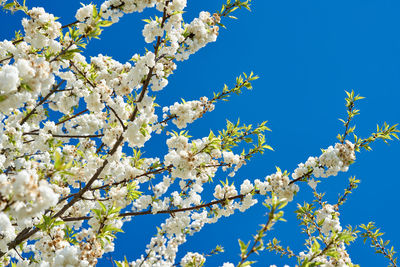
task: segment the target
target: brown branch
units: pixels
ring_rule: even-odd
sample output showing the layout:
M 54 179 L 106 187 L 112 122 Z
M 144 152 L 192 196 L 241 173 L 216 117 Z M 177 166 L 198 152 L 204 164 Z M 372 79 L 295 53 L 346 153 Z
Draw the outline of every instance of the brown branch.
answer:
M 69 45 L 65 48 L 52 59 L 49 61 L 50 63 L 55 61 L 56 60 L 61 56 L 67 52 L 68 50 L 75 42 L 71 41 Z M 79 41 L 82 37 L 83 36 L 79 37 L 77 41 Z
M 268 219 L 266 224 L 264 225 L 255 238 L 254 242 L 251 248 L 246 255 L 242 255 L 241 258 L 241 260 L 237 266 L 242 266 L 243 264 L 251 254 L 255 252 L 257 253 L 257 251 L 256 247 L 259 242 L 260 244 L 260 242 L 264 236 L 264 233 L 269 230 L 272 226 L 274 219 L 275 208 L 271 208 L 271 210 L 269 213 Z
M 335 239 L 331 239 L 331 240 L 322 251 L 317 254 L 312 255 L 311 258 L 307 259 L 308 261 L 309 262 L 313 262 L 311 261 L 318 257 L 324 255 L 333 244 L 334 246 Z
M 21 38 L 17 40 L 15 40 L 11 43 L 14 45 L 15 45 L 25 40 L 23 39 L 25 38 Z
M 52 134 L 53 137 L 60 138 L 92 138 L 103 137 L 104 135 L 105 134 L 89 135 L 66 135 Z M 39 133 L 35 132 L 30 132 L 26 133 L 23 133 L 23 135 L 39 135 Z
M 112 107 L 107 105 L 106 107 L 110 109 L 116 117 L 124 130 L 126 130 L 127 126 L 126 125 L 125 126 L 123 122 L 116 112 Z
M 8 56 L 10 57 L 5 58 L 1 60 L 0 59 L 0 64 L 1 64 L 5 61 L 9 60 L 13 58 L 13 56 Z
M 347 120 L 345 124 L 345 131 L 342 138 L 341 143 L 343 144 L 345 140 L 346 136 L 347 138 L 350 123 L 352 118 L 350 114 L 351 114 L 354 107 L 354 101 L 353 104 L 352 102 L 348 108 L 348 114 L 349 114 L 347 118 Z
M 94 201 L 107 201 L 111 199 L 109 198 L 99 198 L 101 199 L 94 198 L 90 198 L 82 197 L 83 200 Z
M 294 183 L 302 180 L 307 177 L 308 177 L 313 173 L 313 169 L 310 170 L 306 173 L 299 177 L 289 182 L 289 186 L 290 185 Z
M 35 152 L 37 153 L 26 154 L 19 156 L 14 159 L 17 159 L 27 157 L 36 156 L 37 155 L 41 155 L 45 153 L 41 152 Z
M 174 165 L 170 165 L 162 168 L 157 169 L 138 175 L 134 177 L 128 178 L 130 179 L 125 179 L 121 181 L 112 183 L 111 184 L 107 184 L 100 186 L 92 188 L 89 190 L 93 191 L 101 189 L 108 188 L 113 186 L 117 186 L 134 180 L 144 176 L 148 176 L 149 175 L 162 173 L 162 172 L 170 170 L 173 166 Z M 229 164 L 224 163 L 219 163 L 221 164 L 212 165 L 210 165 L 200 166 L 204 168 L 215 167 L 227 166 Z M 68 198 L 70 197 L 65 197 Z
M 155 214 L 170 214 L 187 211 L 196 210 L 203 208 L 211 207 L 213 205 L 219 204 L 223 204 L 227 201 L 229 201 L 237 199 L 241 199 L 245 197 L 245 194 L 240 194 L 235 196 L 218 200 L 212 201 L 208 203 L 190 207 L 177 209 L 172 209 L 159 211 L 154 213 L 150 210 L 138 212 L 128 212 L 119 214 L 119 217 L 137 216 Z M 83 216 L 81 217 L 72 217 L 60 218 L 66 221 L 74 221 L 87 220 L 93 217 L 91 216 Z M 259 194 L 259 190 L 253 190 L 252 192 L 248 193 Z
M 172 165 L 171 165 L 151 171 L 136 176 L 128 179 L 125 179 L 121 181 L 112 183 L 113 184 L 107 184 L 105 185 L 92 188 L 89 190 L 93 191 L 106 188 L 108 187 L 115 186 L 137 179 L 141 177 L 153 174 L 157 174 L 170 169 L 171 167 L 172 169 Z
M 61 29 L 63 29 L 74 25 L 80 22 L 78 20 L 73 22 L 62 26 Z
M 55 125 L 59 125 L 72 119 L 79 116 L 88 111 L 88 109 L 84 109 L 86 110 L 81 111 L 76 114 L 75 114 L 72 116 L 64 119 L 56 123 Z M 36 130 L 33 130 L 29 133 L 33 133 L 39 131 L 39 129 L 34 129 Z
M 84 113 L 88 111 L 88 109 L 86 109 L 82 111 L 77 113 L 77 114 L 74 115 L 70 117 L 66 118 L 55 124 L 56 125 L 58 125 L 68 121 L 74 118 L 79 116 Z
M 100 143 L 102 144 L 97 148 L 96 153 L 97 155 L 105 145 L 104 143 Z
M 59 87 L 66 81 L 64 80 L 63 80 L 55 86 L 53 88 L 36 106 L 21 120 L 20 124 L 22 125 L 35 113 L 37 108 L 45 102 L 52 94 L 56 92 Z
M 154 125 L 161 124 L 162 124 L 168 121 L 177 117 L 176 115 L 171 115 L 173 116 L 170 116 L 163 120 L 154 124 Z
M 70 65 L 74 67 L 81 76 L 94 88 L 96 87 L 86 76 L 81 70 L 77 67 L 76 66 L 72 60 L 70 61 Z
M 15 55 L 12 55 L 8 57 L 1 60 L 0 59 L 0 63 L 1 65 L 4 61 L 12 59 L 14 56 Z M 11 43 L 14 45 L 15 45 L 23 41 L 25 39 L 21 38 L 17 40 L 15 40 Z

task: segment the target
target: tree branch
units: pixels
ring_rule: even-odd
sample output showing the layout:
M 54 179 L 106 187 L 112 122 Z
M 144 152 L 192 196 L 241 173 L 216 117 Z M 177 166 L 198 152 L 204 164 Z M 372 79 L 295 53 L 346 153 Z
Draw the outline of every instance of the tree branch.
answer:
M 20 124 L 22 125 L 35 113 L 37 108 L 43 104 L 51 95 L 55 93 L 60 86 L 66 81 L 64 80 L 63 80 L 55 86 L 53 88 L 31 111 L 21 120 Z

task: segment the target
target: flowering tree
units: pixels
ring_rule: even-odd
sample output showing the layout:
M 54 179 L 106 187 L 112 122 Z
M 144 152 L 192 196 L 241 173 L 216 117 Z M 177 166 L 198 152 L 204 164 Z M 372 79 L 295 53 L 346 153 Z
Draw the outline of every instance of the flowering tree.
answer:
M 343 119 L 344 129 L 337 142 L 300 165 L 291 173 L 279 169 L 262 179 L 245 180 L 239 187 L 235 186 L 233 177 L 252 157 L 272 148 L 265 142 L 266 121 L 256 126 L 227 122 L 225 127 L 200 139 L 193 139 L 186 130 L 191 123 L 213 109 L 217 103 L 252 87 L 251 82 L 259 78 L 252 73 L 239 75 L 232 87 L 224 86 L 221 91 L 198 100 L 177 102 L 170 106 L 160 107 L 155 101 L 156 92 L 165 88 L 179 61 L 183 61 L 211 42 L 216 42 L 223 19 L 233 17 L 234 11 L 241 8 L 250 9 L 250 0 L 228 0 L 221 9 L 211 14 L 203 11 L 192 21 L 184 23 L 182 15 L 186 6 L 186 0 L 107 0 L 101 6 L 83 5 L 76 13 L 76 21 L 64 26 L 42 8 L 31 8 L 19 1 L 0 1 L 3 8 L 12 12 L 23 12 L 27 15 L 22 22 L 24 34 L 17 32 L 13 40 L 0 42 L 0 151 L 0 264 L 19 266 L 94 266 L 103 254 L 114 250 L 115 235 L 134 216 L 168 214 L 168 218 L 157 228 L 157 233 L 146 246 L 146 252 L 140 258 L 114 262 L 119 266 L 204 266 L 206 257 L 224 251 L 219 245 L 208 255 L 190 251 L 180 260 L 175 255 L 188 236 L 200 231 L 206 225 L 262 202 L 267 208 L 267 221 L 248 243 L 239 240 L 240 254 L 235 266 L 250 266 L 256 258 L 253 254 L 265 250 L 296 258 L 300 266 L 354 266 L 345 248 L 359 235 L 370 240 L 374 248 L 396 266 L 396 257 L 373 223 L 344 229 L 340 225 L 339 210 L 359 182 L 355 177 L 349 179 L 349 185 L 335 203 L 327 203 L 317 188 L 317 184 L 326 178 L 348 170 L 356 159 L 355 153 L 371 149 L 370 145 L 378 139 L 385 141 L 397 138 L 398 129 L 385 123 L 367 138 L 356 137 L 352 119 L 359 113 L 354 104 L 363 97 L 349 91 L 346 98 L 347 118 Z M 146 8 L 156 8 L 157 16 L 144 22 L 143 36 L 153 49 L 132 56 L 131 63 L 121 63 L 109 57 L 98 55 L 87 60 L 82 54 L 88 41 L 101 35 L 102 29 L 115 23 L 125 14 L 142 11 Z M 303 181 L 314 190 L 314 201 L 298 206 L 297 215 L 306 235 L 304 251 L 297 252 L 283 247 L 276 238 L 264 243 L 264 237 L 274 224 L 283 219 L 283 209 L 288 202 L 294 201 Z M 164 136 L 169 152 L 162 158 L 146 158 L 141 151 L 149 139 L 156 134 Z M 212 193 L 204 189 L 206 184 L 212 184 Z M 225 267 L 235 265 L 226 261 Z

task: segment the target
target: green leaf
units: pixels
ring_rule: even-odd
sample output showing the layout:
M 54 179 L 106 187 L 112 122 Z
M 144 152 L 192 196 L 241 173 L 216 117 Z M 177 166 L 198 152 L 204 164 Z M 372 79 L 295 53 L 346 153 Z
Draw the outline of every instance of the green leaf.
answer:
M 98 24 L 100 27 L 108 27 L 112 25 L 114 23 L 111 21 L 104 20 L 102 21 Z
M 9 97 L 7 95 L 0 95 L 0 102 L 4 101 Z
M 59 169 L 60 171 L 63 161 L 61 155 L 57 150 L 54 155 L 54 169 L 58 171 Z
M 107 209 L 105 205 L 100 201 L 98 201 L 98 203 L 102 209 L 102 210 L 104 213 L 104 215 L 107 211 Z
M 8 9 L 9 10 L 15 6 L 15 4 L 16 3 L 13 2 L 9 3 L 5 5 L 4 5 L 3 9 Z

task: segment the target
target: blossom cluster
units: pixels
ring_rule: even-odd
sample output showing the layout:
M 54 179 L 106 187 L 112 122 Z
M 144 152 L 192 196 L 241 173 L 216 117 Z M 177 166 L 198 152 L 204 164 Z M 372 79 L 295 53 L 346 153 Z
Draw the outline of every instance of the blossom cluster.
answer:
M 72 266 L 94 266 L 103 255 L 114 250 L 115 235 L 132 216 L 169 214 L 146 247 L 145 254 L 129 263 L 133 266 L 174 266 L 179 246 L 187 241 L 187 236 L 199 232 L 207 224 L 214 223 L 239 211 L 244 212 L 259 202 L 258 197 L 270 200 L 271 194 L 286 201 L 292 201 L 299 188 L 296 182 L 310 178 L 329 177 L 346 170 L 355 159 L 354 144 L 348 141 L 329 147 L 318 157 L 310 157 L 305 164 L 300 164 L 291 177 L 280 169 L 262 179 L 244 179 L 238 186 L 231 180 L 253 154 L 264 152 L 259 146 L 247 153 L 237 153 L 236 147 L 243 142 L 253 142 L 249 134 L 255 134 L 259 143 L 264 143 L 263 127 L 251 132 L 251 126 L 240 127 L 231 124 L 216 137 L 212 131 L 208 137 L 191 139 L 186 132 L 164 131 L 166 127 L 183 129 L 215 108 L 216 97 L 210 100 L 206 97 L 162 107 L 157 104 L 155 94 L 168 86 L 168 77 L 177 69 L 177 62 L 188 59 L 190 55 L 217 39 L 222 13 L 200 12 L 199 17 L 187 22 L 182 19 L 187 0 L 106 0 L 99 8 L 92 4 L 81 6 L 74 15 L 77 21 L 64 28 L 51 13 L 36 7 L 26 10 L 27 17 L 22 20 L 24 34 L 17 41 L 0 41 L 0 266 L 16 261 L 19 266 Z M 154 7 L 163 15 L 147 21 L 142 32 L 145 42 L 153 44 L 153 49 L 131 56 L 131 62 L 122 63 L 101 54 L 87 58 L 80 51 L 90 39 L 101 35 L 101 28 L 115 23 L 125 14 L 142 11 Z M 160 158 L 142 155 L 141 149 L 156 133 L 165 133 L 168 152 Z M 318 219 L 324 221 L 323 234 L 341 230 L 337 217 L 327 204 L 318 214 Z M 180 261 L 182 266 L 202 265 L 205 261 L 205 256 L 190 251 Z M 227 180 L 216 185 L 211 182 L 221 176 Z M 232 91 L 225 90 L 220 98 L 224 97 Z M 31 261 L 24 257 L 33 253 Z M 211 187 L 211 192 L 205 192 L 207 187 Z M 229 9 L 236 10 L 235 4 Z M 247 79 L 245 85 L 251 87 Z
M 343 229 L 340 225 L 339 216 L 338 212 L 336 212 L 333 206 L 329 204 L 325 204 L 327 205 L 324 205 L 322 209 L 321 209 L 316 212 L 317 216 L 317 220 L 318 222 L 322 222 L 322 225 L 321 230 L 323 234 L 328 235 L 331 231 L 335 232 L 339 232 Z
M 78 37 L 71 31 L 67 34 L 62 34 L 62 28 L 56 17 L 41 8 L 28 9 L 22 23 L 25 33 L 22 39 L 17 42 L 4 41 L 0 43 L 0 55 L 3 65 L 0 71 L 0 105 L 2 113 L 0 147 L 2 154 L 0 158 L 1 168 L 4 172 L 0 176 L 1 190 L 2 224 L 5 230 L 1 237 L 1 252 L 8 252 L 7 245 L 25 228 L 39 224 L 52 229 L 56 238 L 51 241 L 45 231 L 37 233 L 35 237 L 41 240 L 31 245 L 23 244 L 21 253 L 36 250 L 35 259 L 40 262 L 59 265 L 78 264 L 74 259 L 80 259 L 81 266 L 94 264 L 105 252 L 113 250 L 113 237 L 104 243 L 98 234 L 105 223 L 101 218 L 93 217 L 89 222 L 89 230 L 85 229 L 80 221 L 57 225 L 43 219 L 51 209 L 53 214 L 60 212 L 63 217 L 85 216 L 100 206 L 89 199 L 110 198 L 105 204 L 116 203 L 121 209 L 131 204 L 137 211 L 145 206 L 144 196 L 133 203 L 129 196 L 132 192 L 124 186 L 112 187 L 107 193 L 91 190 L 82 194 L 82 199 L 66 210 L 62 210 L 72 190 L 80 188 L 82 183 L 89 183 L 93 174 L 105 161 L 95 148 L 95 140 L 81 139 L 79 145 L 74 145 L 74 139 L 86 136 L 93 136 L 101 141 L 105 151 L 110 151 L 120 138 L 135 150 L 143 146 L 150 138 L 157 121 L 154 98 L 148 95 L 148 88 L 155 92 L 163 89 L 168 83 L 167 77 L 177 68 L 172 59 L 183 53 L 178 51 L 184 44 L 189 48 L 191 39 L 196 40 L 192 53 L 217 37 L 205 34 L 213 23 L 201 12 L 201 18 L 189 24 L 184 23 L 181 13 L 186 6 L 186 0 L 160 1 L 104 1 L 99 10 L 95 5 L 84 5 L 76 11 L 76 26 Z M 168 40 L 160 46 L 158 51 L 132 56 L 133 64 L 120 62 L 100 54 L 87 60 L 77 49 L 82 39 L 100 33 L 96 28 L 107 24 L 107 19 L 116 22 L 125 13 L 140 12 L 155 5 L 165 16 L 145 26 L 143 33 L 147 41 L 168 36 Z M 92 188 L 128 181 L 134 177 L 139 177 L 150 170 L 159 160 L 150 158 L 142 160 L 140 167 L 118 147 L 108 158 L 100 178 L 90 183 Z M 192 186 L 190 200 L 175 198 L 176 206 L 200 203 L 201 185 Z M 197 110 L 193 107 L 191 117 L 183 120 L 191 122 L 213 107 L 204 97 Z M 154 193 L 161 198 L 171 184 L 172 179 L 167 177 L 154 187 Z M 69 228 L 77 230 L 78 244 L 65 242 L 64 231 Z M 57 123 L 47 116 L 48 109 L 62 113 L 63 117 Z M 117 229 L 122 227 L 122 219 L 107 219 L 107 223 Z M 147 175 L 137 179 L 131 190 L 139 189 L 140 184 L 149 181 Z M 151 201 L 154 211 L 167 208 L 163 201 Z M 75 117 L 74 109 L 83 102 L 87 110 Z M 145 88 L 136 101 L 131 97 L 132 91 Z M 207 158 L 206 154 L 199 153 L 198 166 Z M 40 96 L 45 97 L 48 103 L 37 105 Z M 201 177 L 203 184 L 208 172 L 194 175 Z M 185 36 L 187 26 L 192 34 Z M 204 168 L 212 174 L 214 168 Z M 8 255 L 14 258 L 14 252 L 9 251 Z M 179 110 L 175 116 L 179 117 Z
M 354 144 L 347 140 L 344 144 L 338 143 L 333 147 L 332 145 L 322 152 L 324 153 L 319 157 L 309 157 L 306 162 L 298 165 L 298 166 L 292 175 L 292 179 L 297 179 L 302 177 L 308 173 L 312 171 L 312 174 L 316 177 L 323 177 L 336 176 L 340 171 L 345 172 L 348 170 L 349 165 L 355 161 L 355 155 Z
M 38 49 L 48 46 L 55 52 L 59 52 L 61 50 L 61 46 L 55 39 L 60 36 L 60 31 L 61 25 L 52 14 L 46 13 L 43 8 L 33 8 L 26 13 L 31 19 L 23 18 L 22 23 L 23 28 L 24 26 L 25 35 L 24 40 L 32 45 L 33 48 Z
M 334 251 L 338 254 L 334 256 L 316 251 L 311 248 L 306 252 L 300 252 L 299 256 L 303 260 L 307 259 L 311 263 L 317 263 L 324 266 L 353 266 L 352 262 L 349 255 L 346 250 L 346 245 L 344 241 L 337 240 L 337 236 L 342 233 L 342 227 L 340 226 L 339 215 L 340 215 L 335 209 L 335 207 L 329 204 L 324 204 L 321 209 L 320 209 L 315 212 L 316 216 L 316 220 L 321 226 L 319 230 L 323 235 L 326 240 L 325 243 L 328 244 L 332 244 L 328 248 Z
M 205 257 L 202 255 L 198 253 L 196 253 L 188 252 L 182 259 L 180 263 L 182 267 L 199 266 L 200 266 L 204 264 L 205 262 Z
M 172 106 L 163 108 L 164 116 L 163 114 L 164 119 L 169 117 L 174 118 L 172 122 L 180 129 L 188 127 L 186 125 L 193 122 L 197 119 L 200 118 L 208 111 L 210 112 L 214 110 L 215 106 L 209 101 L 207 97 L 201 97 L 200 101 L 194 100 L 196 101 L 189 101 L 182 103 L 176 103 Z M 166 113 L 169 111 L 169 115 Z

